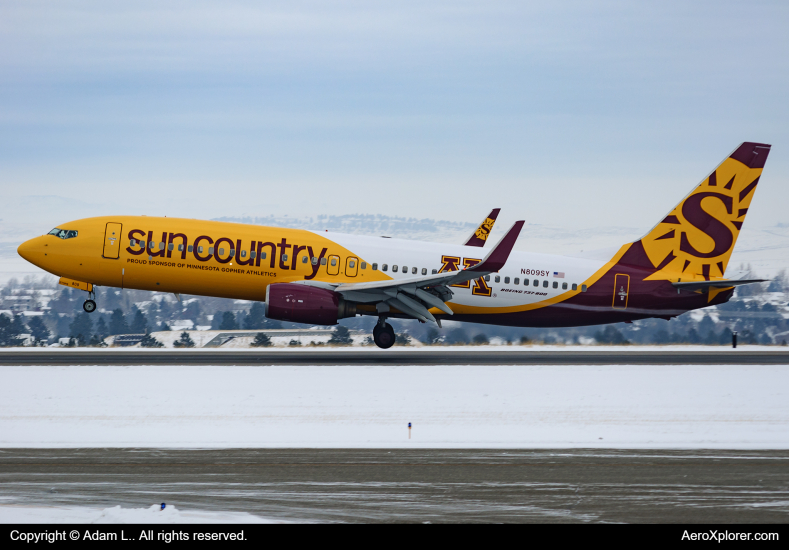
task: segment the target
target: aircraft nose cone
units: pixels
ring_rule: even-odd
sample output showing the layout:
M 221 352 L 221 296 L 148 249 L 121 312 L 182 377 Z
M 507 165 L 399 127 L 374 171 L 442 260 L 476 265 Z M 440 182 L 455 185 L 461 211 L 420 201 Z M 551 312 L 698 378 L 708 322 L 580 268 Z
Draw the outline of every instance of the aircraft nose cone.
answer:
M 40 241 L 41 237 L 39 237 L 23 242 L 18 248 L 17 253 L 26 260 L 37 265 L 41 258 L 42 254 L 42 246 Z

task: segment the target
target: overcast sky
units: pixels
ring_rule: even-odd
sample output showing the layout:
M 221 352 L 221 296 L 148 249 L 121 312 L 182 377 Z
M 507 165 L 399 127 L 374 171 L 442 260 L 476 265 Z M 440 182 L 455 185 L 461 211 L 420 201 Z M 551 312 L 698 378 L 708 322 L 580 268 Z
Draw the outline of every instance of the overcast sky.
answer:
M 385 2 L 45 2 L 4 0 L 0 5 L 0 183 L 4 199 L 0 214 L 6 221 L 41 221 L 44 229 L 85 214 L 76 200 L 96 205 L 94 215 L 137 214 L 197 217 L 366 213 L 477 221 L 492 207 L 504 207 L 501 219 L 583 228 L 614 224 L 648 229 L 742 141 L 772 142 L 774 146 L 745 227 L 789 223 L 789 2 L 763 2 Z M 23 197 L 51 195 L 76 199 L 55 210 L 7 206 L 32 203 Z

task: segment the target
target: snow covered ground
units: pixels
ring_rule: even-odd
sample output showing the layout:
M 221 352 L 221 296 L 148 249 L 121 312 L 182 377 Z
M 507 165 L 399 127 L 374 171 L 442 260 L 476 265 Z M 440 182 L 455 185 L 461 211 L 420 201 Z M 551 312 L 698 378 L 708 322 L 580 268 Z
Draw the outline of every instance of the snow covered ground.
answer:
M 637 448 L 789 448 L 789 369 L 786 365 L 758 366 L 683 365 L 679 366 L 432 366 L 120 367 L 4 367 L 0 372 L 0 447 L 289 447 L 340 447 L 563 448 L 584 447 Z M 411 440 L 406 426 L 413 422 Z
M 123 508 L 119 506 L 103 509 L 99 508 L 68 506 L 27 506 L 15 504 L 0 504 L 0 523 L 22 524 L 27 523 L 119 524 L 167 524 L 176 523 L 180 524 L 233 523 L 274 523 L 274 521 L 241 512 L 181 511 L 171 505 L 162 510 L 158 504 L 147 508 Z

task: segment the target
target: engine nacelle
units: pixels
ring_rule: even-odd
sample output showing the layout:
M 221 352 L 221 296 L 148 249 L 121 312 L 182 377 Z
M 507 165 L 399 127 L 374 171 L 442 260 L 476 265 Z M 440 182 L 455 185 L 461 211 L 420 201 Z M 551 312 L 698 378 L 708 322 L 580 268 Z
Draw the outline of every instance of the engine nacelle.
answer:
M 266 317 L 273 319 L 291 322 L 319 325 L 335 325 L 339 319 L 356 316 L 356 305 L 345 300 L 337 293 L 330 290 L 292 283 L 278 283 L 268 285 L 266 293 Z

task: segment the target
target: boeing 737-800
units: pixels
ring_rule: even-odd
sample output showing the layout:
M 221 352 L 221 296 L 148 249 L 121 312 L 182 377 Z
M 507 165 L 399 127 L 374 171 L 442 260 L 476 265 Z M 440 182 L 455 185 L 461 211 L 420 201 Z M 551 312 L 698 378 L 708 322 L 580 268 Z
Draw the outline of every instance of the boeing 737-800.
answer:
M 561 327 L 623 322 L 652 317 L 668 319 L 694 309 L 727 302 L 736 286 L 757 280 L 727 280 L 724 275 L 768 155 L 771 145 L 747 142 L 741 145 L 642 238 L 622 246 L 608 261 L 511 251 L 525 223 L 518 220 L 487 255 L 480 254 L 498 212 L 494 211 L 464 246 L 189 219 L 130 216 L 95 217 L 61 224 L 46 235 L 24 242 L 17 251 L 28 261 L 62 278 L 61 283 L 90 293 L 83 309 L 94 312 L 93 285 L 263 301 L 269 318 L 316 325 L 334 325 L 341 319 L 365 314 L 378 317 L 373 339 L 380 348 L 389 348 L 396 338 L 387 318 L 408 318 L 440 324 L 442 319 L 522 327 Z

